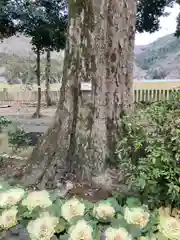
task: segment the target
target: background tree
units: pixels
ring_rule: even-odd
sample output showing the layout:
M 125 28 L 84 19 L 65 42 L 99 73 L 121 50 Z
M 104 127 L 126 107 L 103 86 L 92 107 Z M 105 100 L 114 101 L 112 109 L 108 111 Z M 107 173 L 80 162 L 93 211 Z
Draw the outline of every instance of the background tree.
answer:
M 179 12 L 177 19 L 177 24 L 175 34 L 175 36 L 179 38 L 180 36 L 180 14 Z M 177 0 L 177 2 L 180 6 L 180 0 Z
M 166 12 L 165 11 L 165 7 L 172 7 L 176 0 L 138 0 L 137 2 L 137 6 L 136 25 L 136 30 L 141 33 L 145 31 L 145 32 L 149 32 L 152 33 L 158 30 L 160 26 L 160 17 L 165 15 L 168 13 Z
M 45 7 L 45 10 L 49 20 L 50 24 L 48 25 L 47 26 L 49 33 L 50 42 L 48 46 L 45 46 L 46 56 L 46 66 L 45 73 L 46 87 L 45 91 L 46 95 L 46 105 L 49 106 L 52 104 L 49 93 L 50 87 L 50 80 L 51 60 L 51 51 L 54 51 L 59 52 L 59 51 L 64 49 L 65 47 L 65 38 L 67 26 L 67 2 L 65 1 L 49 0 L 43 1 L 45 0 L 41 0 L 41 5 Z
M 32 116 L 35 117 L 40 118 L 41 94 L 41 81 L 40 56 L 44 51 L 48 52 L 48 66 L 46 69 L 47 87 L 46 96 L 48 93 L 47 100 L 48 105 L 49 103 L 49 96 L 48 91 L 49 87 L 50 57 L 50 51 L 54 50 L 58 51 L 64 48 L 65 44 L 65 34 L 67 23 L 67 16 L 64 2 L 59 0 L 43 0 L 35 1 L 25 0 L 21 2 L 17 1 L 12 2 L 11 7 L 12 15 L 17 22 L 17 27 L 19 32 L 31 38 L 31 43 L 33 46 L 33 50 L 36 54 L 36 72 L 38 92 L 38 100 L 36 112 Z M 57 31 L 59 34 L 58 36 Z
M 9 14 L 8 8 L 9 0 L 1 0 L 0 3 L 0 39 L 1 41 L 5 38 L 13 36 L 16 32 L 16 28 L 14 23 L 13 20 Z
M 18 32 L 23 34 L 31 38 L 31 43 L 33 46 L 33 50 L 36 54 L 36 71 L 38 94 L 38 100 L 36 112 L 33 114 L 33 118 L 34 117 L 40 118 L 41 94 L 40 73 L 41 69 L 40 68 L 40 57 L 41 53 L 43 50 L 43 35 L 45 28 L 46 24 L 45 19 L 44 9 L 38 6 L 36 1 L 28 1 L 30 0 L 21 1 L 17 0 L 10 3 L 12 4 L 9 7 L 9 12 L 10 10 L 12 17 L 17 21 L 16 25 L 17 23 Z

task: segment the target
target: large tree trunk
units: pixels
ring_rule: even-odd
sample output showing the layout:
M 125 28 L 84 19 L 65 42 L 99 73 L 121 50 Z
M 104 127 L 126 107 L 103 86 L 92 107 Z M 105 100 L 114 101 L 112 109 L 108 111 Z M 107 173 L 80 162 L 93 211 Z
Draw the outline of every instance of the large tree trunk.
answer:
M 50 90 L 50 79 L 51 63 L 51 53 L 49 49 L 46 52 L 46 61 L 45 76 L 45 95 L 46 103 L 47 107 L 51 106 L 52 104 L 49 92 Z
M 104 170 L 109 159 L 113 160 L 115 152 L 115 148 L 117 140 L 117 133 L 119 132 L 118 121 L 120 116 L 132 107 L 132 84 L 133 62 L 133 55 L 135 31 L 136 5 L 136 0 L 90 0 L 86 1 L 76 0 L 71 0 L 69 4 L 69 36 L 66 47 L 62 86 L 60 92 L 60 99 L 54 122 L 33 152 L 28 162 L 26 171 L 22 181 L 31 185 L 39 183 L 39 188 L 55 186 L 63 175 L 65 171 L 73 173 L 81 173 L 80 177 L 89 179 L 93 176 Z M 80 86 L 82 81 L 88 81 L 92 82 L 91 100 L 84 106 L 81 105 L 81 93 Z
M 32 117 L 35 118 L 40 118 L 41 116 L 40 112 L 41 106 L 41 89 L 40 74 L 40 50 L 41 49 L 37 48 L 36 65 L 36 69 L 37 85 L 38 89 L 37 100 L 37 105 L 36 110 Z

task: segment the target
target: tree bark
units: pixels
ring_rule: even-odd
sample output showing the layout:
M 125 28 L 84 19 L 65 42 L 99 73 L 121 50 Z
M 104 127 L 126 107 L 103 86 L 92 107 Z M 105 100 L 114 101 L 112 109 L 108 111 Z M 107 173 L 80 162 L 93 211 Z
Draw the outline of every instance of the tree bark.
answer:
M 69 34 L 65 54 L 62 85 L 60 92 L 60 98 L 53 124 L 34 150 L 31 157 L 29 159 L 23 179 L 23 183 L 28 183 L 28 185 L 39 184 L 40 188 L 55 186 L 58 181 L 61 181 L 64 171 L 79 174 L 81 178 L 91 179 L 92 176 L 97 175 L 106 168 L 108 161 L 114 159 L 116 143 L 117 143 L 117 134 L 120 130 L 118 125 L 119 117 L 132 107 L 132 87 L 133 65 L 133 56 L 135 32 L 136 6 L 136 1 L 132 0 L 90 0 L 86 1 L 82 0 L 69 0 Z M 81 105 L 81 91 L 80 86 L 82 81 L 87 81 L 92 83 L 91 99 L 86 105 Z
M 37 56 L 36 61 L 36 69 L 37 85 L 38 89 L 37 100 L 37 107 L 35 112 L 32 117 L 35 118 L 40 118 L 41 116 L 40 112 L 41 106 L 41 89 L 40 74 L 40 50 L 41 49 L 37 48 L 37 53 L 35 54 L 37 54 L 36 58 Z
M 52 103 L 49 92 L 50 90 L 50 79 L 51 63 L 51 53 L 49 49 L 46 52 L 46 61 L 45 76 L 45 96 L 47 108 L 48 107 L 52 105 Z

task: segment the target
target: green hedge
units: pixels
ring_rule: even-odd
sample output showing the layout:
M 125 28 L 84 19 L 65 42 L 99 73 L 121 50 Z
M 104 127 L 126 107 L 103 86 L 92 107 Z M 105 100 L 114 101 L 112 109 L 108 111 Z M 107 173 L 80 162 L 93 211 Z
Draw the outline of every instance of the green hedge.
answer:
M 30 239 L 35 240 L 63 239 L 76 240 L 98 240 L 102 239 L 113 240 L 131 240 L 136 239 L 143 240 L 147 239 L 156 240 L 154 239 L 162 240 L 169 239 L 176 240 L 180 240 L 180 209 L 160 208 L 153 211 L 149 211 L 147 206 L 143 205 L 137 198 L 127 198 L 125 204 L 121 205 L 119 203 L 115 198 L 110 198 L 94 204 L 84 200 L 79 200 L 75 198 L 69 199 L 61 199 L 52 192 L 42 191 L 27 191 L 20 187 L 10 187 L 6 182 L 1 182 L 0 187 L 0 225 L 1 233 L 7 232 L 14 227 L 19 224 L 25 228 L 28 234 Z
M 168 101 L 153 103 L 153 104 L 142 109 L 138 109 L 135 113 L 123 118 L 121 129 L 123 129 L 119 137 L 119 141 L 117 149 L 118 161 L 125 174 L 130 175 L 126 184 L 136 191 L 139 195 L 143 202 L 145 202 L 152 207 L 158 207 L 162 205 L 169 205 L 176 207 L 180 207 L 180 91 L 175 93 L 174 93 Z

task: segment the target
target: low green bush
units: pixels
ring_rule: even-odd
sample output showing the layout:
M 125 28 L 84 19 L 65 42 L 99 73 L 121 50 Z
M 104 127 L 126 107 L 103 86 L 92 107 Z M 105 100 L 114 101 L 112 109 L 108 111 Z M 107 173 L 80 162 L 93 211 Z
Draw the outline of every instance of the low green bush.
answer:
M 12 129 L 8 131 L 8 141 L 11 146 L 15 147 L 15 149 L 17 149 L 21 147 L 22 146 L 28 146 L 29 142 L 29 139 L 27 138 L 25 130 L 22 128 L 16 127 L 18 126 L 13 126 L 13 128 Z
M 180 240 L 180 214 L 179 209 L 162 208 L 151 211 L 136 198 L 127 198 L 125 204 L 121 205 L 119 203 L 115 198 L 109 198 L 94 204 L 84 200 L 79 200 L 75 197 L 71 199 L 60 199 L 55 193 L 44 191 L 27 191 L 20 187 L 10 187 L 7 183 L 1 182 L 0 187 L 0 237 L 4 236 L 10 230 L 18 235 L 17 229 L 23 229 L 27 237 L 24 239 L 41 240 L 59 239 L 80 240 L 98 240 L 102 239 L 109 240 L 131 240 L 135 239 L 142 240 L 157 240 L 166 240 L 170 239 L 175 240 Z
M 8 125 L 12 124 L 12 121 L 7 118 L 3 116 L 0 116 L 0 132 L 1 132 L 3 128 L 8 127 Z
M 7 129 L 8 138 L 8 142 L 10 145 L 15 147 L 16 149 L 23 145 L 23 146 L 25 145 L 27 146 L 29 142 L 28 143 L 28 138 L 26 137 L 26 133 L 24 129 L 23 128 L 19 128 L 16 124 L 7 118 L 2 116 L 1 118 L 0 116 L 0 133 L 4 127 L 5 128 Z
M 149 206 L 154 207 L 171 204 L 173 206 L 180 207 L 180 92 L 174 93 L 168 101 L 155 103 L 141 110 L 139 110 L 134 114 L 130 116 L 125 116 L 121 124 L 122 133 L 119 137 L 119 143 L 117 149 L 118 160 L 121 167 L 125 173 L 131 175 L 127 183 L 130 188 L 136 190 L 144 203 L 145 201 Z

